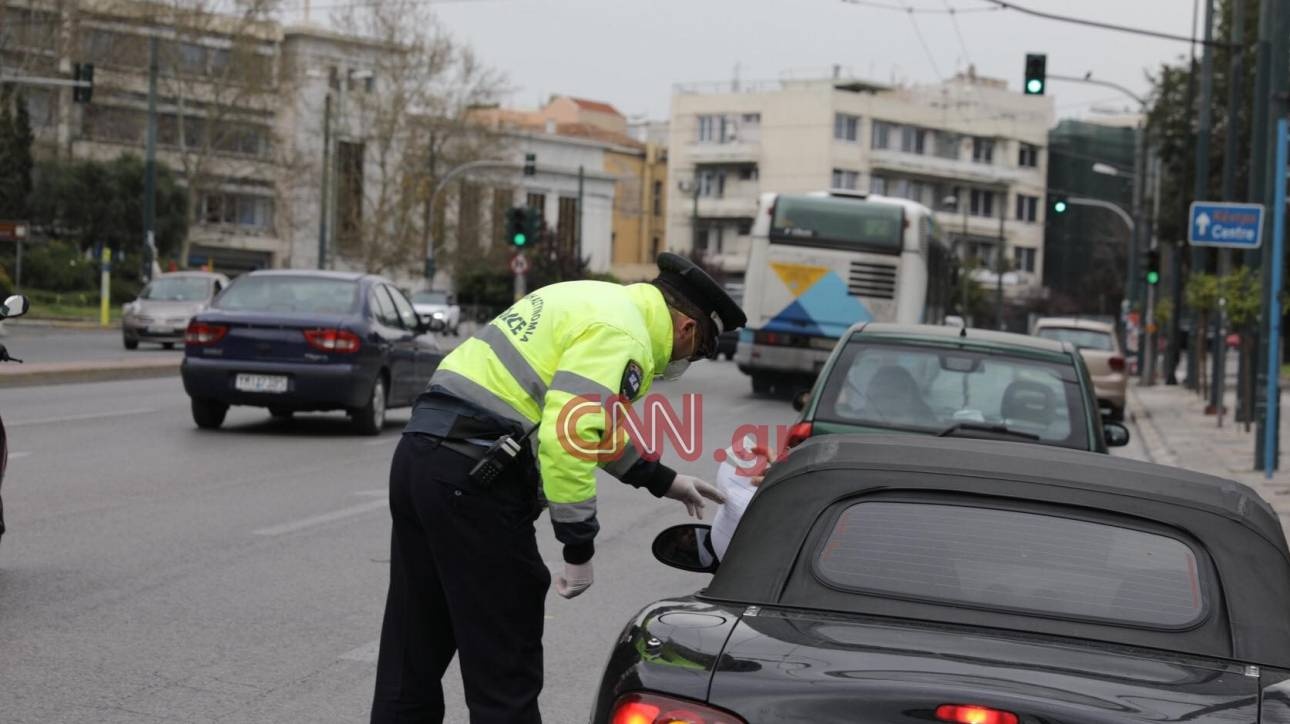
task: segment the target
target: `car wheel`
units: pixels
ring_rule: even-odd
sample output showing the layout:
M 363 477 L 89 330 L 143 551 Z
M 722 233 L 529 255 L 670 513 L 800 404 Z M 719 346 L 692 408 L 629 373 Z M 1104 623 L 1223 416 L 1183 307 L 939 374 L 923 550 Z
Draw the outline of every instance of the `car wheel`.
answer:
M 768 394 L 772 391 L 773 385 L 772 379 L 769 375 L 761 374 L 754 374 L 751 376 L 752 384 L 752 389 L 755 394 Z
M 728 352 L 727 351 L 724 355 L 727 361 L 731 361 L 734 359 L 735 353 L 732 351 Z
M 139 344 L 138 340 L 128 337 L 123 337 L 123 344 L 125 349 L 130 350 L 136 350 Z
M 453 327 L 452 331 L 452 335 L 455 336 L 460 336 L 459 329 L 459 325 L 457 325 Z
M 364 407 L 354 410 L 351 414 L 353 425 L 360 434 L 369 435 L 379 435 L 384 426 L 386 411 L 386 390 L 383 376 L 378 376 L 373 386 L 372 392 L 368 402 Z
M 191 404 L 192 416 L 197 426 L 202 429 L 218 429 L 224 422 L 229 406 L 225 403 L 203 398 L 191 398 Z
M 175 343 L 171 342 L 165 342 L 161 344 L 164 350 L 173 350 L 175 347 Z
M 295 412 L 293 410 L 280 408 L 270 408 L 270 414 L 274 419 L 281 420 L 291 420 Z

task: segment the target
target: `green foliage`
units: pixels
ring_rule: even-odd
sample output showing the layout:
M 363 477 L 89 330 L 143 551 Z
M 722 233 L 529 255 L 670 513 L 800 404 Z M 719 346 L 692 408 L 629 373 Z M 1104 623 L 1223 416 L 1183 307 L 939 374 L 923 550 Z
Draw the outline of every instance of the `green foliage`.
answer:
M 1187 307 L 1196 311 L 1207 313 L 1216 309 L 1219 297 L 1219 290 L 1218 279 L 1215 275 L 1204 273 L 1194 273 L 1187 278 L 1184 288 L 1184 302 Z
M 138 156 L 122 155 L 112 162 L 82 161 L 52 161 L 39 164 L 36 170 L 35 192 L 31 206 L 31 218 L 35 234 L 70 241 L 84 252 L 103 246 L 138 257 L 144 248 L 143 218 L 144 162 Z M 156 191 L 156 241 L 160 258 L 176 255 L 188 229 L 187 196 L 168 167 L 158 163 Z M 132 271 L 137 275 L 137 263 Z
M 53 292 L 74 292 L 94 289 L 98 273 L 97 266 L 87 259 L 74 243 L 56 240 L 45 243 L 26 246 L 23 263 L 23 285 Z
M 973 272 L 982 266 L 978 259 L 970 258 L 961 265 L 949 302 L 953 313 L 963 317 L 967 320 L 984 320 L 993 318 L 994 310 L 990 294 L 981 284 L 972 278 Z
M 1226 300 L 1225 312 L 1232 328 L 1242 330 L 1252 330 L 1258 323 L 1262 306 L 1262 294 L 1261 279 L 1258 270 L 1247 267 L 1240 267 L 1219 280 L 1220 293 Z
M 32 193 L 32 146 L 34 138 L 24 97 L 21 93 L 13 94 L 8 85 L 0 91 L 0 219 L 22 220 L 28 216 L 28 203 Z
M 1162 328 L 1168 325 L 1173 315 L 1173 307 L 1172 300 L 1166 297 L 1162 297 L 1155 303 L 1154 310 L 1154 315 L 1158 324 Z

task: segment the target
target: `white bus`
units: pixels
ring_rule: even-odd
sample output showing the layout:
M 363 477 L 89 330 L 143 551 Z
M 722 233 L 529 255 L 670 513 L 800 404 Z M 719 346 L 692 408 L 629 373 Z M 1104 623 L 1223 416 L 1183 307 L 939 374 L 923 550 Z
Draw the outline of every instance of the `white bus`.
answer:
M 743 307 L 749 321 L 739 338 L 735 359 L 740 370 L 751 377 L 754 392 L 794 391 L 810 387 L 838 338 L 854 323 L 865 321 L 908 323 L 942 323 L 952 292 L 955 261 L 928 207 L 903 199 L 836 191 L 801 194 L 763 194 L 752 230 L 752 246 L 746 274 Z

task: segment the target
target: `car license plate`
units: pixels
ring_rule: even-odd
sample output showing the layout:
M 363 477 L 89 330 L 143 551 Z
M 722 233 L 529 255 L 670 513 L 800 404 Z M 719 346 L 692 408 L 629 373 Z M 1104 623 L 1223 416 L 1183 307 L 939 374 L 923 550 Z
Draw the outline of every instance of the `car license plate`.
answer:
M 285 393 L 288 388 L 288 378 L 284 376 L 249 374 L 238 374 L 235 379 L 235 388 L 240 391 L 262 393 Z
M 148 333 L 153 334 L 172 334 L 176 330 L 172 327 L 167 325 L 149 325 L 147 328 Z

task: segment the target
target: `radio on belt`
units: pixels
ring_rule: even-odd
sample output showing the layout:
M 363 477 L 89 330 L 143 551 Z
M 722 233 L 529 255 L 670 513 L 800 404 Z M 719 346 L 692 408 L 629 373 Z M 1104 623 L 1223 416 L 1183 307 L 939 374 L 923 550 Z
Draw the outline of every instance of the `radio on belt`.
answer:
M 513 437 L 508 435 L 497 439 L 486 451 L 483 456 L 469 472 L 469 479 L 483 486 L 491 486 L 498 476 L 507 470 L 519 455 L 522 449 L 522 444 Z

